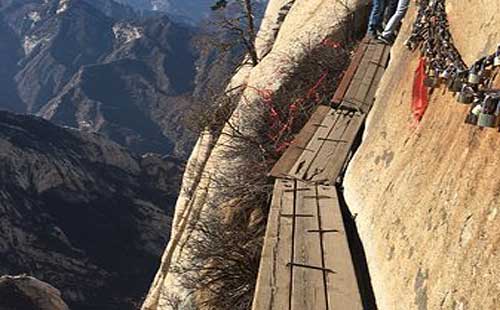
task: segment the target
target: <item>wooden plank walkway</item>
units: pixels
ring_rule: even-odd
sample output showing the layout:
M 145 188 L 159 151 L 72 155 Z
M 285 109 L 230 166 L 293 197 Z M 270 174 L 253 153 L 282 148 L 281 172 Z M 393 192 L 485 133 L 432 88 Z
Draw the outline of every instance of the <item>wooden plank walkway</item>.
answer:
M 332 107 L 319 106 L 272 170 L 270 174 L 276 178 L 263 249 L 252 310 L 359 310 L 363 307 L 337 194 L 336 183 L 345 166 L 357 135 L 373 103 L 376 90 L 384 72 L 389 58 L 389 47 L 376 43 L 372 40 L 364 39 L 360 45 L 332 100 Z
M 275 177 L 300 179 L 308 181 L 334 183 L 341 172 L 357 135 L 374 101 L 375 92 L 384 72 L 389 56 L 389 47 L 381 44 L 377 44 L 369 40 L 364 40 L 358 49 L 357 55 L 363 54 L 362 59 L 354 59 L 360 63 L 355 70 L 350 67 L 354 73 L 345 74 L 342 83 L 349 80 L 349 85 L 341 102 L 332 108 L 321 106 L 317 109 L 298 136 L 292 141 L 291 145 L 273 168 L 270 175 Z
M 355 273 L 341 216 L 335 187 L 318 184 L 312 184 L 297 180 L 276 179 L 275 187 L 268 222 L 273 224 L 267 227 L 256 293 L 253 306 L 253 310 L 268 309 L 318 310 L 327 309 L 362 309 Z

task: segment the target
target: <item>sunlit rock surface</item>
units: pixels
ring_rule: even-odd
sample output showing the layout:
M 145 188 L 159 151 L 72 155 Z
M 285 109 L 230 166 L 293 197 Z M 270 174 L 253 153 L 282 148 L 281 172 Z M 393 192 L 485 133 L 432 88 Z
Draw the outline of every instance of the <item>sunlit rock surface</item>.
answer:
M 499 134 L 496 130 L 482 129 L 463 124 L 469 107 L 458 104 L 450 93 L 441 88 L 433 92 L 427 112 L 418 128 L 413 128 L 410 107 L 413 77 L 420 54 L 407 51 L 403 45 L 415 16 L 415 3 L 412 8 L 392 52 L 391 61 L 377 94 L 377 99 L 369 119 L 363 143 L 351 163 L 344 183 L 346 200 L 353 214 L 357 214 L 356 222 L 366 253 L 376 300 L 380 309 L 430 309 L 498 309 L 500 302 L 500 214 Z M 465 3 L 461 0 L 450 0 L 446 2 L 453 35 L 459 50 L 468 64 L 482 56 L 493 52 L 500 41 L 500 2 L 483 0 Z

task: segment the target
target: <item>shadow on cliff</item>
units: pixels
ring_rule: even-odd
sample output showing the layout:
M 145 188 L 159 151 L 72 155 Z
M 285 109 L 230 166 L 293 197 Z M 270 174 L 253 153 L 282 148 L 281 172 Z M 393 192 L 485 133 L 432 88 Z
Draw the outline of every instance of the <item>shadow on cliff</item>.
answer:
M 358 233 L 355 221 L 356 215 L 351 213 L 343 195 L 343 186 L 341 181 L 336 185 L 341 210 L 349 245 L 357 279 L 364 310 L 373 310 L 378 309 L 372 287 L 370 274 L 362 241 Z M 362 142 L 362 138 L 365 127 L 364 124 L 358 133 L 358 134 L 354 142 L 351 152 L 352 156 L 356 151 Z

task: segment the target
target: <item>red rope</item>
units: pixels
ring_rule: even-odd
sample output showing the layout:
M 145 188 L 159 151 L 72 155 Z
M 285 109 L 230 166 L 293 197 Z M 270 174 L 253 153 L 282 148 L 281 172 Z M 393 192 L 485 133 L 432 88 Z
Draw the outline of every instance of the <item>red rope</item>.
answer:
M 270 89 L 259 89 L 255 87 L 246 85 L 251 89 L 257 92 L 257 93 L 262 99 L 263 103 L 267 106 L 269 119 L 268 118 L 269 130 L 266 134 L 268 138 L 274 143 L 274 150 L 276 154 L 280 154 L 290 145 L 290 141 L 284 139 L 285 135 L 292 130 L 295 123 L 298 117 L 300 110 L 308 100 L 312 100 L 317 104 L 319 104 L 321 100 L 318 90 L 321 86 L 329 74 L 329 70 L 324 70 L 320 77 L 306 93 L 305 95 L 295 100 L 290 104 L 283 108 L 286 115 L 281 116 L 278 106 L 272 101 L 273 93 Z M 325 46 L 337 49 L 343 46 L 339 43 L 329 39 L 324 39 L 321 44 Z M 277 72 L 283 72 L 282 67 Z

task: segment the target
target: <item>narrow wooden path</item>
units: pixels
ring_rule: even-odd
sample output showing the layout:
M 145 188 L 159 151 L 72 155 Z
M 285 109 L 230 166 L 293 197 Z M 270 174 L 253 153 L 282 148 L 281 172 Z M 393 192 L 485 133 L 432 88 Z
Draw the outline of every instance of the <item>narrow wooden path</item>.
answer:
M 272 170 L 270 174 L 276 178 L 253 305 L 254 310 L 274 309 L 293 310 L 346 310 L 363 309 L 360 293 L 343 221 L 335 184 L 345 166 L 355 140 L 372 105 L 378 84 L 385 70 L 389 56 L 389 48 L 374 41 L 365 39 L 361 43 L 332 100 L 332 106 L 319 106 L 307 123 Z

